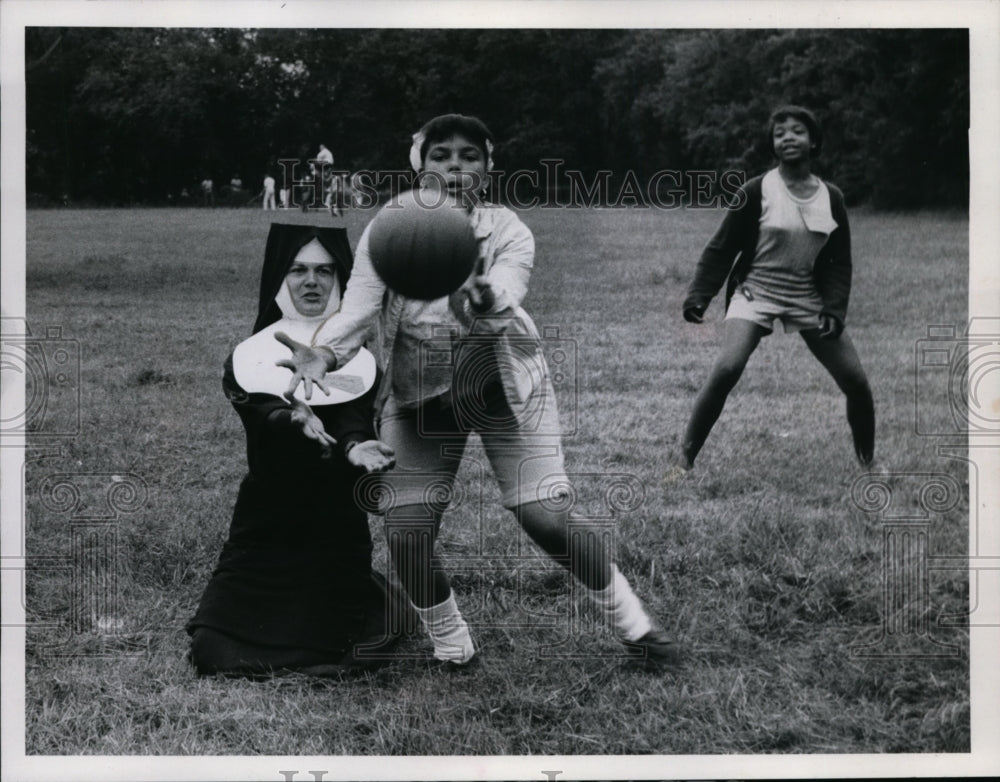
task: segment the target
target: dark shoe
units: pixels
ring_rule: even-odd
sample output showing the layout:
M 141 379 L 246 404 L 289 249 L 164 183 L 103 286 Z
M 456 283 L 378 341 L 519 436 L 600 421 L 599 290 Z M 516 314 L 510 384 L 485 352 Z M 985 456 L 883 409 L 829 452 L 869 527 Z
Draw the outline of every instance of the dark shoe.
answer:
M 450 674 L 464 674 L 477 670 L 480 662 L 480 656 L 477 652 L 468 661 L 461 663 L 451 660 L 444 660 L 431 656 L 420 661 L 419 665 L 429 671 L 439 671 Z
M 679 644 L 667 635 L 664 631 L 655 629 L 648 632 L 636 641 L 626 641 L 622 642 L 629 656 L 642 664 L 647 668 L 655 670 L 675 670 L 683 666 L 684 656 Z

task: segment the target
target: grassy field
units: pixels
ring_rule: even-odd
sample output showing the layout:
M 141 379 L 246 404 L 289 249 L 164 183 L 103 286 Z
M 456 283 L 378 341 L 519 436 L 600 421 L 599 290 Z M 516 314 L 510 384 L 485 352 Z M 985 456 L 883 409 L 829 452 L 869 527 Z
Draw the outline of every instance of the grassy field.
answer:
M 401 662 L 369 676 L 342 681 L 289 677 L 261 683 L 196 678 L 186 663 L 184 623 L 191 616 L 225 537 L 245 458 L 242 427 L 220 391 L 221 365 L 229 350 L 250 332 L 269 217 L 256 210 L 31 211 L 27 215 L 27 316 L 33 332 L 56 325 L 80 347 L 79 435 L 33 439 L 26 474 L 28 580 L 27 753 L 31 754 L 140 755 L 551 755 L 930 752 L 967 752 L 970 744 L 967 629 L 937 621 L 969 610 L 965 572 L 926 570 L 927 598 L 896 607 L 914 622 L 873 647 L 882 657 L 851 653 L 880 639 L 887 625 L 885 523 L 855 482 L 869 480 L 854 460 L 841 395 L 798 337 L 777 335 L 763 342 L 689 477 L 666 482 L 667 459 L 718 347 L 722 304 L 716 301 L 702 327 L 683 323 L 679 306 L 699 251 L 720 218 L 712 211 L 552 210 L 523 213 L 537 240 L 536 268 L 526 308 L 574 360 L 560 389 L 569 470 L 578 477 L 580 513 L 613 519 L 620 566 L 656 615 L 692 649 L 692 663 L 680 676 L 653 675 L 623 664 L 614 640 L 559 572 L 522 539 L 511 516 L 498 507 L 495 483 L 478 479 L 479 443 L 460 477 L 467 500 L 446 518 L 441 544 L 483 655 L 478 671 L 452 677 Z M 966 322 L 968 223 L 964 216 L 853 214 L 856 272 L 848 327 L 872 381 L 878 413 L 877 463 L 871 480 L 889 487 L 894 510 L 928 507 L 921 481 L 936 473 L 953 497 L 928 512 L 927 546 L 898 561 L 916 573 L 932 555 L 961 557 L 967 554 L 967 465 L 936 454 L 942 439 L 915 433 L 916 404 L 945 407 L 948 389 L 934 376 L 915 378 L 915 347 L 930 325 Z M 70 567 L 92 548 L 107 544 L 114 565 L 113 596 L 74 623 L 70 614 L 88 599 Z M 85 521 L 52 487 L 72 483 L 96 505 L 119 490 L 104 521 Z M 369 215 L 351 212 L 345 220 L 353 244 Z M 386 562 L 380 520 L 372 518 L 379 567 Z M 76 544 L 84 529 L 99 530 L 105 543 Z M 51 404 L 74 405 L 72 394 Z

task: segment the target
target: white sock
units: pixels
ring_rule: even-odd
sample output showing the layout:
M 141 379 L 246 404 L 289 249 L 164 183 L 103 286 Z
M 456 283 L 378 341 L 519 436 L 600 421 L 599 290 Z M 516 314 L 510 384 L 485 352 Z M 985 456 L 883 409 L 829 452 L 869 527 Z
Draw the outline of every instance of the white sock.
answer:
M 627 580 L 613 563 L 612 568 L 612 578 L 608 586 L 600 590 L 591 590 L 590 593 L 596 605 L 602 612 L 606 620 L 612 624 L 617 635 L 624 640 L 634 641 L 639 639 L 653 628 L 652 623 L 641 602 L 635 594 Z
M 453 591 L 443 603 L 426 608 L 414 607 L 433 643 L 435 658 L 463 664 L 469 661 L 474 655 L 474 649 L 468 626 L 460 613 Z

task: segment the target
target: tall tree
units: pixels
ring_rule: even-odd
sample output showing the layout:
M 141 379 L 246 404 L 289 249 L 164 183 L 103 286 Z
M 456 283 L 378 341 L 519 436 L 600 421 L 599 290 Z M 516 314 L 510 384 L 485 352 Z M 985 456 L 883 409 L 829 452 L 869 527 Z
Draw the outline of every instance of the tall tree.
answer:
M 56 197 L 63 193 L 108 202 L 156 201 L 207 176 L 225 182 L 234 172 L 253 183 L 279 158 L 309 158 L 325 142 L 345 169 L 403 169 L 409 137 L 430 115 L 452 111 L 481 115 L 498 136 L 498 164 L 507 169 L 538 169 L 542 158 L 560 158 L 584 173 L 610 168 L 619 179 L 629 172 L 640 179 L 662 169 L 759 172 L 772 163 L 763 128 L 772 107 L 794 101 L 816 110 L 828 139 L 820 170 L 842 185 L 849 199 L 887 207 L 965 204 L 968 186 L 969 54 L 966 30 L 514 30 L 29 28 L 26 32 L 28 190 Z

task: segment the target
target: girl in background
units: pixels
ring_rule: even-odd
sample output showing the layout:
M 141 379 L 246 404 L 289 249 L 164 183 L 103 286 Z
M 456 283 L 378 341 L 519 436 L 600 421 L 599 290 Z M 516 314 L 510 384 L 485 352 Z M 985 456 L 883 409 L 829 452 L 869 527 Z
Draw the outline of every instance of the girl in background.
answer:
M 723 344 L 706 382 L 699 393 L 681 442 L 680 467 L 689 471 L 761 338 L 771 333 L 776 320 L 781 322 L 786 332 L 798 332 L 814 356 L 827 369 L 846 398 L 847 417 L 858 461 L 867 467 L 874 457 L 875 415 L 871 389 L 851 339 L 844 330 L 852 273 L 850 230 L 842 192 L 814 175 L 810 167 L 822 149 L 822 130 L 811 112 L 796 105 L 778 108 L 768 120 L 768 143 L 778 162 L 777 167 L 747 182 L 741 189 L 741 204 L 730 210 L 703 252 L 683 305 L 684 319 L 700 325 L 707 306 L 728 278 Z

